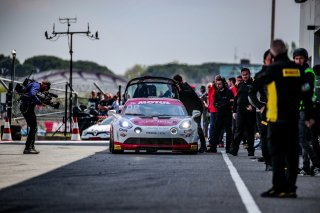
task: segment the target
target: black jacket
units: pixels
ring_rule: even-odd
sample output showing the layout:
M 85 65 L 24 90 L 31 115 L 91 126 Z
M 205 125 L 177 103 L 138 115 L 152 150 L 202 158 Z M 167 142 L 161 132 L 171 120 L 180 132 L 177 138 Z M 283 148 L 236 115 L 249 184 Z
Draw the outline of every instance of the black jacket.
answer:
M 218 113 L 230 113 L 232 112 L 232 108 L 234 97 L 234 96 L 231 90 L 227 88 L 225 88 L 225 89 L 221 91 L 222 90 L 216 90 L 215 95 L 214 101 L 214 105 L 216 108 Z
M 268 67 L 265 72 L 262 73 L 255 79 L 256 83 L 252 85 L 251 90 L 253 92 L 257 91 L 259 85 L 267 85 L 268 94 L 267 111 L 267 118 L 269 122 L 295 121 L 299 119 L 299 111 L 300 101 L 303 100 L 305 104 L 306 108 L 306 121 L 312 117 L 312 104 L 310 87 L 306 82 L 305 74 L 301 66 L 296 64 L 288 58 L 287 54 L 280 54 L 275 58 L 275 62 Z
M 252 105 L 258 109 L 260 109 L 267 104 L 267 89 L 266 85 L 258 85 L 256 81 L 253 81 L 250 87 L 248 92 L 249 94 L 249 101 Z M 267 69 L 267 66 L 263 66 L 261 70 L 257 73 L 256 74 L 254 78 L 256 79 L 257 78 Z M 256 90 L 254 91 L 250 88 L 255 87 Z M 259 99 L 258 97 L 259 94 Z
M 248 99 L 249 89 L 253 81 L 251 77 L 248 81 L 244 82 L 242 82 L 238 85 L 237 94 L 234 99 L 234 101 L 233 112 L 235 113 L 238 111 L 245 111 L 247 110 L 246 107 L 251 104 L 250 103 Z
M 203 110 L 203 104 L 201 100 L 196 93 L 192 87 L 186 82 L 181 82 L 183 83 L 179 83 L 180 90 L 179 93 L 179 98 L 180 100 L 184 105 L 185 106 L 188 113 L 188 115 L 192 115 L 192 111 L 195 110 L 199 110 L 202 114 Z

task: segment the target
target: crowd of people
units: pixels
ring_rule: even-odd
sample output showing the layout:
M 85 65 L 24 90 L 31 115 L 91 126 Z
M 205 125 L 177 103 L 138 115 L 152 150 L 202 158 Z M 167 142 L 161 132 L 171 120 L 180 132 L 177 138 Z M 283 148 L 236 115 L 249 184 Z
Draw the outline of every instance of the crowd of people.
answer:
M 91 90 L 91 95 L 88 101 L 88 108 L 92 107 L 93 108 L 97 111 L 99 116 L 105 116 L 109 115 L 107 114 L 109 110 L 116 110 L 116 112 L 119 112 L 119 94 L 113 95 L 112 93 L 108 92 L 104 93 L 98 92 L 98 94 L 95 90 Z
M 315 176 L 320 174 L 319 119 L 319 84 L 320 78 L 319 65 L 310 68 L 307 62 L 309 58 L 306 49 L 300 47 L 294 51 L 292 59 L 290 59 L 284 41 L 277 39 L 272 42 L 269 49 L 263 54 L 263 65 L 260 71 L 252 78 L 250 69 L 243 67 L 241 71 L 241 75 L 227 79 L 220 75 L 216 75 L 213 81 L 206 86 L 202 85 L 197 98 L 193 97 L 185 100 L 184 93 L 186 86 L 182 84 L 182 77 L 178 75 L 174 76 L 180 88 L 180 99 L 186 107 L 188 112 L 199 108 L 196 99 L 202 100 L 202 123 L 196 121 L 202 128 L 198 129 L 201 145 L 198 152 L 217 153 L 217 147 L 225 147 L 225 152 L 237 157 L 241 142 L 245 145 L 249 156 L 255 156 L 255 149 L 254 144 L 256 134 L 260 135 L 262 155 L 257 161 L 265 162 L 265 171 L 273 171 L 272 187 L 260 195 L 264 197 L 270 197 L 293 198 L 297 197 L 296 190 L 296 180 L 298 174 Z M 303 156 L 302 168 L 299 168 L 299 154 Z M 222 141 L 225 133 L 225 142 Z

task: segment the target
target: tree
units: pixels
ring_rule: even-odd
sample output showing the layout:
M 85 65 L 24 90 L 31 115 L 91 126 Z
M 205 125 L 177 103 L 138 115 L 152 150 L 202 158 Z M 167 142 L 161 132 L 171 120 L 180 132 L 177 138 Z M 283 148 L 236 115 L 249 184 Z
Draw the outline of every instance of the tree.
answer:
M 143 75 L 146 69 L 146 67 L 141 65 L 136 64 L 135 66 L 130 69 L 127 70 L 124 75 L 126 77 L 129 79 L 135 78 Z
M 67 69 L 69 66 L 69 62 L 67 61 L 54 56 L 35 56 L 28 59 L 26 59 L 23 65 L 27 65 L 30 67 L 34 67 L 32 68 L 38 70 L 43 71 L 59 69 Z
M 0 75 L 3 76 L 11 76 L 12 68 L 12 58 L 9 57 L 11 56 L 5 56 L 2 54 L 0 54 Z M 15 67 L 17 70 L 17 67 L 21 66 L 21 65 L 18 59 L 16 59 L 15 62 Z

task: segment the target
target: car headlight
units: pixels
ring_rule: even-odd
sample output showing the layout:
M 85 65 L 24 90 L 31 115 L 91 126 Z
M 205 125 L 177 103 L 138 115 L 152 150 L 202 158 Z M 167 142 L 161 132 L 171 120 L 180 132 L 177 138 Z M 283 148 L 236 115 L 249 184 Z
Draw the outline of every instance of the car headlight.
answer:
M 126 120 L 127 119 L 123 119 L 119 121 L 119 123 L 120 127 L 128 129 L 132 128 L 133 126 L 130 121 Z
M 82 132 L 83 137 L 84 136 L 88 133 L 87 132 L 86 130 Z
M 182 121 L 182 122 L 179 126 L 180 129 L 187 129 L 191 128 L 191 121 L 189 120 L 186 120 Z

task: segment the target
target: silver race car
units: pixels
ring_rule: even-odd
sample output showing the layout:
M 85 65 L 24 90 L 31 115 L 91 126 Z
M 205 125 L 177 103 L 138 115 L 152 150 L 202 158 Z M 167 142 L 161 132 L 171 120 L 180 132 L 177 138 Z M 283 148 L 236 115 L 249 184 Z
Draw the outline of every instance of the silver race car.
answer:
M 193 118 L 200 115 L 200 112 L 196 110 L 193 111 L 192 116 L 188 116 L 185 108 L 181 101 L 173 98 L 157 97 L 147 97 L 145 98 L 131 98 L 127 100 L 122 110 L 121 114 L 116 114 L 115 111 L 110 110 L 108 114 L 115 117 L 115 121 L 111 123 L 110 138 L 110 144 L 109 148 L 111 153 L 121 153 L 126 150 L 132 150 L 136 151 L 145 150 L 148 152 L 153 152 L 159 150 L 167 150 L 192 153 L 196 154 L 198 150 L 198 140 L 197 125 Z
M 113 116 L 109 117 L 108 117 L 102 121 L 89 127 L 82 132 L 81 136 L 81 140 L 109 140 L 110 136 L 110 124 L 113 122 L 114 118 Z

